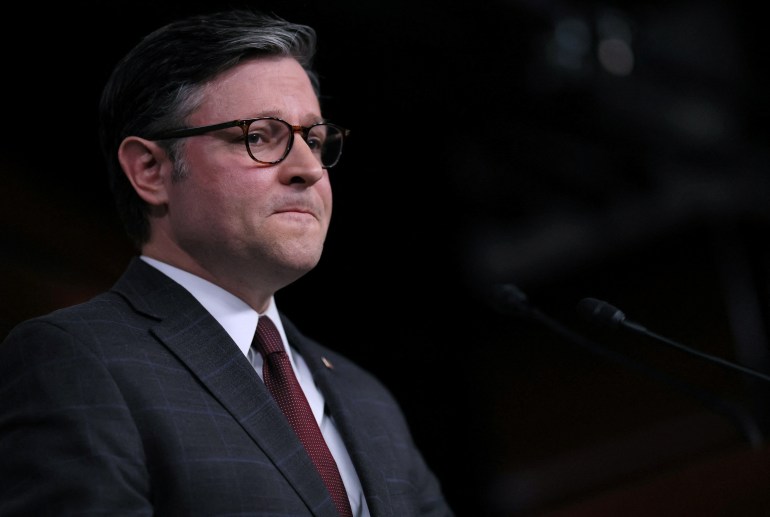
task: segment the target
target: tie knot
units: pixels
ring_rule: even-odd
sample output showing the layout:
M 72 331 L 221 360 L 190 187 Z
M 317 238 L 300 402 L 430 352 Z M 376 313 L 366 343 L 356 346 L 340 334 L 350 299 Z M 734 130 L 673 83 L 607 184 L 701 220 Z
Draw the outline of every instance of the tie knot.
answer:
M 259 316 L 258 323 L 252 346 L 256 347 L 259 352 L 265 357 L 269 354 L 277 352 L 281 352 L 285 351 L 283 345 L 279 332 L 273 322 L 266 316 Z

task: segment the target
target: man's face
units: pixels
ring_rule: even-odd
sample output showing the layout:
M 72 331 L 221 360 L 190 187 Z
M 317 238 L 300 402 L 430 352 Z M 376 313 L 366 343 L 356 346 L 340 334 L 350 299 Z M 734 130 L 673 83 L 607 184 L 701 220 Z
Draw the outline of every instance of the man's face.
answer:
M 178 182 L 165 181 L 168 192 L 168 212 L 152 229 L 152 242 L 165 241 L 164 245 L 194 265 L 187 268 L 230 290 L 254 281 L 271 290 L 278 290 L 314 267 L 320 258 L 332 211 L 332 196 L 328 175 L 299 134 L 295 135 L 294 144 L 288 156 L 276 165 L 266 166 L 251 159 L 244 144 L 242 129 L 234 127 L 184 139 L 181 157 L 186 166 L 187 176 Z M 221 75 L 205 87 L 205 102 L 187 121 L 189 126 L 203 126 L 232 120 L 268 116 L 278 117 L 292 124 L 305 126 L 321 121 L 320 106 L 306 73 L 293 58 L 272 58 L 247 61 Z

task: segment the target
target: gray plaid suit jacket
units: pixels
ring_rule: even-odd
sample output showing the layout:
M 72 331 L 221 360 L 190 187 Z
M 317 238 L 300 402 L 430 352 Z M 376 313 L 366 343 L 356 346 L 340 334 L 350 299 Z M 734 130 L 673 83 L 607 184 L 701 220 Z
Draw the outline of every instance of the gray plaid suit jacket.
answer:
M 112 289 L 88 302 L 19 324 L 0 345 L 0 515 L 241 516 L 333 516 L 336 512 L 317 472 L 257 374 L 227 333 L 184 288 L 142 261 L 135 258 Z M 373 516 L 451 515 L 437 481 L 414 444 L 398 404 L 375 378 L 343 357 L 300 334 L 288 319 L 282 318 L 288 338 L 305 359 L 349 450 Z M 333 363 L 333 370 L 322 365 L 322 356 Z

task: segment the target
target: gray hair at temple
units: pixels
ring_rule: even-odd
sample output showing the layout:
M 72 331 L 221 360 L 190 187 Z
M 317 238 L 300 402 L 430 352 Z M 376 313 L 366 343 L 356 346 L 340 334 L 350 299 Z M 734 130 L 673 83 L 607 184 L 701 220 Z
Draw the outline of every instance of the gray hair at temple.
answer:
M 216 13 L 194 15 L 168 24 L 147 35 L 117 63 L 103 90 L 99 107 L 99 137 L 118 214 L 131 240 L 139 249 L 149 238 L 148 206 L 136 193 L 121 168 L 118 158 L 118 148 L 125 137 L 149 135 L 185 125 L 186 118 L 199 107 L 203 100 L 202 89 L 210 80 L 247 59 L 259 56 L 285 56 L 295 58 L 308 74 L 316 94 L 320 96 L 319 77 L 312 66 L 316 48 L 316 31 L 309 26 L 289 22 L 275 15 L 240 9 Z M 175 175 L 184 170 L 183 164 L 176 164 L 179 142 L 175 140 L 160 142 L 175 162 Z

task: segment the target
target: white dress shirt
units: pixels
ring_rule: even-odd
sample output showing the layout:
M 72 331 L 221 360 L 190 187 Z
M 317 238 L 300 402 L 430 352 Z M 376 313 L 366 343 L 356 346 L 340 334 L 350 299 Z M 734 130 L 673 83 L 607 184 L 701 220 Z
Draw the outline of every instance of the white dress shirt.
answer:
M 222 326 L 244 354 L 250 360 L 258 375 L 262 378 L 263 357 L 251 348 L 259 316 L 268 316 L 278 329 L 296 375 L 309 403 L 329 448 L 337 464 L 350 501 L 354 517 L 366 517 L 370 515 L 363 493 L 360 481 L 340 435 L 332 419 L 324 411 L 325 399 L 314 383 L 306 362 L 298 352 L 289 346 L 275 302 L 272 296 L 268 309 L 261 315 L 236 296 L 214 284 L 202 278 L 150 257 L 142 256 L 142 260 L 161 271 L 189 291 Z

